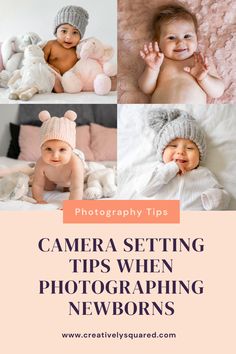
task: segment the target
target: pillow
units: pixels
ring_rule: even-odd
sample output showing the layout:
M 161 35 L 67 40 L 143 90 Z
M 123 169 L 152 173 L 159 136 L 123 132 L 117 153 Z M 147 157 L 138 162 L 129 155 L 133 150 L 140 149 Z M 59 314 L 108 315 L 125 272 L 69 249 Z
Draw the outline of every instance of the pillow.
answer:
M 11 123 L 9 124 L 10 130 L 11 139 L 7 154 L 7 157 L 15 159 L 17 159 L 20 153 L 19 139 L 20 127 L 21 126 Z
M 18 133 L 19 137 L 19 148 L 20 153 L 18 159 L 23 160 L 30 161 L 34 161 L 38 160 L 41 154 L 40 149 L 40 128 L 35 126 L 26 125 L 17 126 L 21 132 Z M 88 125 L 76 127 L 76 147 L 82 151 L 85 155 L 86 160 L 94 161 L 94 155 L 90 148 L 90 129 Z
M 35 126 L 23 125 L 21 125 L 20 128 L 19 141 L 20 149 L 20 153 L 18 159 L 23 160 L 30 161 L 34 161 L 38 160 L 41 154 L 40 147 L 40 128 Z
M 94 161 L 112 161 L 117 160 L 117 129 L 115 128 L 109 128 L 93 123 L 92 122 L 90 126 L 91 142 L 91 149 L 94 155 Z
M 83 125 L 85 126 L 76 127 L 76 147 L 81 150 L 84 154 L 87 161 L 94 161 L 94 155 L 90 147 L 90 142 L 91 138 L 90 133 L 90 129 L 89 125 Z
M 117 159 L 117 141 L 117 128 L 109 128 L 93 123 L 90 125 L 85 125 L 76 127 L 76 147 L 82 151 L 85 155 L 85 159 L 88 161 L 113 161 Z M 14 137 L 14 143 L 10 144 L 9 151 L 11 146 L 14 146 L 15 159 L 17 156 L 19 160 L 34 161 L 38 160 L 41 154 L 39 146 L 40 144 L 40 128 L 35 126 L 27 125 L 22 125 L 18 126 L 14 124 L 10 123 L 10 129 L 13 129 Z M 19 145 L 18 142 L 18 135 L 19 137 Z M 13 133 L 12 135 L 12 142 L 13 140 Z

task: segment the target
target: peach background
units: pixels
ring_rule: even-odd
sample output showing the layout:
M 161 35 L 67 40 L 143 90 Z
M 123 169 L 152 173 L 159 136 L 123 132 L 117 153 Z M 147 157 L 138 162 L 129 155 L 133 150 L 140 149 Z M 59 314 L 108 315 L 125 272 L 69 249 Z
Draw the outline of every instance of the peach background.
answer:
M 62 224 L 62 212 L 57 212 L 1 212 L 0 218 L 2 234 L 1 245 L 1 318 L 2 322 L 1 339 L 2 352 L 11 354 L 18 352 L 29 354 L 56 353 L 61 354 L 90 353 L 94 351 L 99 354 L 106 353 L 134 352 L 139 353 L 179 353 L 186 354 L 213 353 L 217 354 L 233 352 L 234 336 L 235 309 L 233 296 L 235 292 L 235 250 L 236 242 L 234 233 L 235 227 L 235 212 L 181 212 L 181 223 L 177 225 L 97 225 Z M 60 237 L 87 237 L 114 238 L 117 245 L 121 245 L 124 237 L 205 237 L 205 253 L 186 253 L 174 255 L 175 260 L 174 279 L 203 279 L 205 283 L 205 295 L 201 296 L 194 295 L 174 297 L 176 312 L 174 316 L 140 316 L 124 317 L 68 316 L 67 300 L 76 301 L 110 300 L 145 301 L 146 297 L 142 295 L 127 297 L 86 296 L 82 296 L 38 295 L 38 279 L 79 279 L 79 275 L 72 274 L 68 261 L 72 254 L 41 254 L 37 248 L 38 240 L 43 237 L 55 238 Z M 94 332 L 99 331 L 177 332 L 177 339 L 106 340 L 100 339 L 81 340 L 77 339 L 62 339 L 61 332 L 78 332 L 82 331 Z M 112 258 L 123 257 L 123 253 L 81 253 L 77 254 L 77 258 Z M 83 275 L 82 279 L 110 279 L 126 278 L 131 280 L 130 276 L 120 276 L 116 271 L 103 276 L 99 273 L 92 275 Z M 161 275 L 134 275 L 132 279 L 151 278 L 171 278 L 168 273 Z M 148 257 L 147 253 L 136 253 L 135 258 Z M 163 254 L 149 254 L 149 258 L 162 258 Z M 159 301 L 159 297 L 149 296 L 149 301 Z M 125 257 L 134 257 L 134 253 L 125 253 Z M 170 252 L 165 258 L 172 258 Z

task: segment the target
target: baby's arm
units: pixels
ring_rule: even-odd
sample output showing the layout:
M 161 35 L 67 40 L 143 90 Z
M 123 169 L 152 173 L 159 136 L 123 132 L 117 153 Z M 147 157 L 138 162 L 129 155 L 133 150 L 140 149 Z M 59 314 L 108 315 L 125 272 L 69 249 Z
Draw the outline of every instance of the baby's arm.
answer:
M 50 57 L 53 44 L 53 41 L 49 41 L 44 47 L 43 49 L 44 53 L 44 57 L 49 66 L 60 75 L 61 75 L 60 71 L 54 66 L 51 64 L 50 63 Z M 58 75 L 55 74 L 55 83 L 53 89 L 54 92 L 57 93 L 63 93 L 64 91 L 64 90 Z
M 163 163 L 159 163 L 152 175 L 151 178 L 142 192 L 143 195 L 147 197 L 151 197 L 155 195 L 155 194 L 162 186 L 167 184 L 178 174 L 180 170 L 179 167 L 175 161 L 172 161 L 165 164 Z
M 221 96 L 223 94 L 224 90 L 224 84 L 222 80 L 220 79 L 218 75 L 215 67 L 212 61 L 211 61 L 210 65 L 208 59 L 200 53 L 194 53 L 194 65 L 192 68 L 188 67 L 185 67 L 184 70 L 189 73 L 195 78 L 199 85 L 205 92 L 209 97 L 213 98 L 217 98 Z
M 201 197 L 203 208 L 206 210 L 223 210 L 227 209 L 228 206 L 230 201 L 230 196 L 227 191 L 223 189 L 223 188 L 217 181 L 213 175 L 212 175 L 209 170 L 210 177 L 212 180 L 212 187 L 206 190 L 206 191 L 202 193 Z
M 144 50 L 140 51 L 140 55 L 144 61 L 145 61 L 146 65 L 145 69 L 138 82 L 139 84 L 140 89 L 146 94 L 152 94 L 156 87 L 161 65 L 162 65 L 164 58 L 164 54 L 159 51 L 158 43 L 156 41 L 154 44 L 154 48 L 152 43 L 150 41 L 149 46 L 145 44 L 143 49 Z
M 73 156 L 72 165 L 71 181 L 70 190 L 70 194 L 69 199 L 72 200 L 82 200 L 83 196 L 84 178 L 84 167 L 83 163 L 79 157 L 77 156 Z
M 45 183 L 45 179 L 44 172 L 42 165 L 42 164 L 39 159 L 36 164 L 35 169 L 33 180 L 32 189 L 32 195 L 35 200 L 40 204 L 47 204 L 47 202 L 43 199 L 43 195 Z

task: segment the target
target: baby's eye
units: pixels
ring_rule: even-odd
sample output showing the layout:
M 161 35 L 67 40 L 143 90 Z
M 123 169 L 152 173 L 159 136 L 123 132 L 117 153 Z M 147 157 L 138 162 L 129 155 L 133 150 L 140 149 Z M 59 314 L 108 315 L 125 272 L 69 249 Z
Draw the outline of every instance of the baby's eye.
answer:
M 52 150 L 52 149 L 48 147 L 47 146 L 46 151 L 51 152 Z
M 188 150 L 193 150 L 195 148 L 191 147 L 187 147 Z
M 61 148 L 60 151 L 61 152 L 65 152 L 67 150 L 65 148 Z
M 192 37 L 190 34 L 187 34 L 183 37 L 187 39 L 188 39 Z
M 168 39 L 170 40 L 174 40 L 175 38 L 175 36 L 169 36 Z
M 74 35 L 78 35 L 79 34 L 78 31 L 74 31 L 73 34 Z
M 175 144 L 169 144 L 168 146 L 172 148 L 176 148 L 178 146 Z
M 67 31 L 64 29 L 62 29 L 61 32 L 65 34 Z

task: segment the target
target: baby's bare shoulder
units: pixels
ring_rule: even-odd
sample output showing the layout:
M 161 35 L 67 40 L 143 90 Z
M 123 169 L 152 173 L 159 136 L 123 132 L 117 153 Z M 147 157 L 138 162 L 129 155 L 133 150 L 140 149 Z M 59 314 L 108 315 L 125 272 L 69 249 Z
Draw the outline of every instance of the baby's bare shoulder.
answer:
M 80 158 L 80 157 L 75 154 L 73 154 L 71 160 L 72 167 L 73 166 L 77 167 L 82 168 L 80 167 L 84 168 L 84 164 Z

